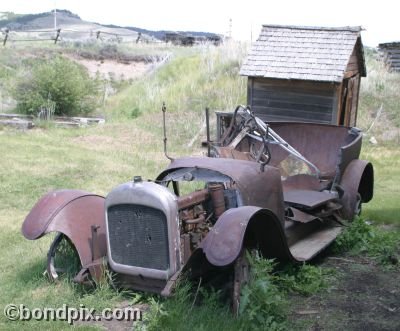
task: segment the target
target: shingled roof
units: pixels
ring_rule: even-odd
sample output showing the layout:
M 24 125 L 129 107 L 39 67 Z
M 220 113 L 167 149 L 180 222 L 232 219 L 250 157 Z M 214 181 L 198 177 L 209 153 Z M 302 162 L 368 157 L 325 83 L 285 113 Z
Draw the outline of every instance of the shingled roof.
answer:
M 292 79 L 335 82 L 341 82 L 347 65 L 354 48 L 357 45 L 362 62 L 359 67 L 361 75 L 365 76 L 366 71 L 360 34 L 362 27 L 340 27 L 336 28 L 316 27 L 269 25 L 264 25 L 258 39 L 252 46 L 248 56 L 241 68 L 240 74 L 246 76 L 285 79 Z

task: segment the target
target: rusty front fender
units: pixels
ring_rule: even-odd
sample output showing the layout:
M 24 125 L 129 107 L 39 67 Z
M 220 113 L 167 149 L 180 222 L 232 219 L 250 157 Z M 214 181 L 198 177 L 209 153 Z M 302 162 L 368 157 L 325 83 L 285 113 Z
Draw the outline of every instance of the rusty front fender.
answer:
M 212 265 L 219 266 L 225 266 L 234 262 L 239 255 L 243 247 L 258 247 L 265 258 L 276 258 L 282 260 L 296 261 L 289 250 L 283 229 L 278 217 L 270 210 L 252 206 L 246 206 L 227 210 L 220 218 L 207 236 L 202 242 L 201 247 L 207 259 Z
M 78 190 L 60 190 L 48 193 L 40 199 L 32 209 L 26 218 L 22 226 L 22 232 L 25 237 L 30 240 L 38 239 L 47 233 L 52 232 L 61 232 L 69 238 L 75 247 L 78 253 L 82 267 L 88 267 L 90 271 L 92 262 L 97 259 L 106 256 L 105 219 L 104 206 L 104 197 Z M 93 226 L 97 230 L 96 243 L 94 246 L 92 233 Z
M 357 159 L 350 162 L 350 163 L 346 168 L 342 177 L 340 184 L 344 191 L 344 195 L 341 199 L 343 207 L 342 210 L 344 218 L 351 219 L 354 217 L 358 197 L 361 198 L 361 202 L 368 202 L 373 198 L 374 176 L 374 172 L 372 164 L 366 161 Z

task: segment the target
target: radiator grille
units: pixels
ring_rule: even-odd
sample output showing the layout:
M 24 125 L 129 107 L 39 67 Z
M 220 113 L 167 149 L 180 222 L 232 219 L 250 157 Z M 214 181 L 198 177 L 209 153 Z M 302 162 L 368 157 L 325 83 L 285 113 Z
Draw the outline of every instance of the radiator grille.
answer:
M 168 233 L 167 220 L 165 214 L 160 210 L 148 206 L 129 204 L 112 205 L 108 210 L 108 228 L 111 256 L 114 262 L 125 265 L 139 267 L 165 270 L 169 268 Z

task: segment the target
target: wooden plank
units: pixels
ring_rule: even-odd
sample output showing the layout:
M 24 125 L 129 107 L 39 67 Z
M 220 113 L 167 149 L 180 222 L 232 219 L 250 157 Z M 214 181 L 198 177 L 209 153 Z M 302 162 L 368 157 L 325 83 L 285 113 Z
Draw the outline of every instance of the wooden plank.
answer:
M 288 122 L 300 122 L 315 123 L 319 123 L 328 124 L 331 122 L 329 121 L 324 121 L 313 119 L 307 119 L 307 120 L 300 118 L 286 117 L 282 116 L 278 116 L 267 114 L 257 114 L 258 118 L 259 117 L 264 121 L 268 123 L 269 122 L 283 122 L 281 121 Z
M 353 71 L 358 71 L 359 69 L 358 63 L 354 63 L 356 64 L 348 64 L 347 69 L 346 67 L 346 72 Z
M 386 49 L 382 51 L 382 53 L 387 54 L 400 54 L 400 49 Z
M 17 118 L 22 119 L 26 119 L 33 120 L 34 118 L 34 117 L 30 115 L 16 114 L 1 113 L 0 116 L 0 118 L 10 119 Z
M 358 105 L 358 101 L 360 85 L 360 79 L 359 75 L 352 78 L 351 78 L 353 81 L 353 95 L 351 107 L 351 112 L 349 125 L 352 126 L 356 126 L 357 114 Z
M 308 91 L 313 92 L 317 91 L 322 93 L 317 93 L 322 95 L 324 90 L 329 96 L 333 89 L 336 84 L 328 82 L 313 82 L 301 80 L 284 80 L 276 79 L 262 78 L 256 77 L 258 78 L 254 78 L 254 88 L 259 88 L 259 86 L 271 86 L 277 88 L 285 87 L 286 86 L 288 90 L 297 91 Z
M 0 120 L 0 126 L 10 126 L 16 128 L 25 130 L 26 129 L 30 129 L 34 127 L 34 126 L 33 122 L 24 120 L 16 120 L 8 119 L 6 120 Z
M 300 109 L 305 111 L 316 112 L 330 112 L 332 108 L 332 99 L 330 104 L 326 105 L 311 104 L 303 103 L 295 103 L 288 101 L 284 99 L 276 100 L 267 100 L 267 102 L 263 99 L 254 98 L 254 105 L 264 105 L 271 108 L 292 109 Z
M 315 232 L 303 239 L 297 242 L 290 246 L 290 250 L 292 254 L 297 260 L 302 261 L 306 261 L 317 255 L 320 251 L 327 247 L 331 243 L 332 243 L 341 232 L 343 228 L 341 227 L 328 227 Z
M 333 93 L 329 96 L 323 96 L 316 94 L 312 94 L 296 93 L 288 91 L 282 90 L 267 89 L 263 90 L 259 89 L 253 89 L 253 98 L 268 100 L 287 100 L 288 102 L 310 104 L 318 105 L 322 105 L 329 106 L 332 102 Z
M 247 87 L 247 102 L 250 107 L 252 107 L 253 103 L 253 99 L 254 83 L 254 79 L 250 77 L 248 78 Z
M 295 118 L 299 120 L 312 120 L 319 121 L 330 122 L 331 118 L 331 112 L 322 113 L 320 112 L 312 112 L 293 109 L 273 108 L 267 107 L 253 106 L 253 110 L 257 116 L 261 114 L 271 115 L 276 116 L 284 117 L 286 118 L 291 117 Z
M 344 77 L 345 79 L 350 78 L 357 75 L 358 73 L 359 75 L 359 71 L 357 70 L 355 71 L 349 71 L 344 74 Z
M 309 84 L 304 85 L 301 83 L 295 84 L 288 82 L 284 84 L 274 84 L 262 83 L 255 81 L 254 84 L 254 89 L 259 89 L 263 90 L 268 89 L 282 90 L 283 89 L 289 91 L 293 93 L 316 94 L 323 96 L 328 96 L 332 94 L 333 84 L 329 84 L 329 86 L 323 86 L 323 87 L 316 85 L 307 85 Z

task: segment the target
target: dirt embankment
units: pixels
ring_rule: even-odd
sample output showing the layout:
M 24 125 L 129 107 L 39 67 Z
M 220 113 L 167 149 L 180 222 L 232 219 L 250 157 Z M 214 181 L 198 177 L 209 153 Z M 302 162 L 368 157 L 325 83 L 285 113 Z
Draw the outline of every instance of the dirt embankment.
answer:
M 115 60 L 107 59 L 103 60 L 89 59 L 85 59 L 81 57 L 75 56 L 69 56 L 70 59 L 86 67 L 90 75 L 94 77 L 99 74 L 103 78 L 110 80 L 112 79 L 116 80 L 133 79 L 143 76 L 147 72 L 152 69 L 153 63 L 149 62 L 134 62 L 122 63 Z

